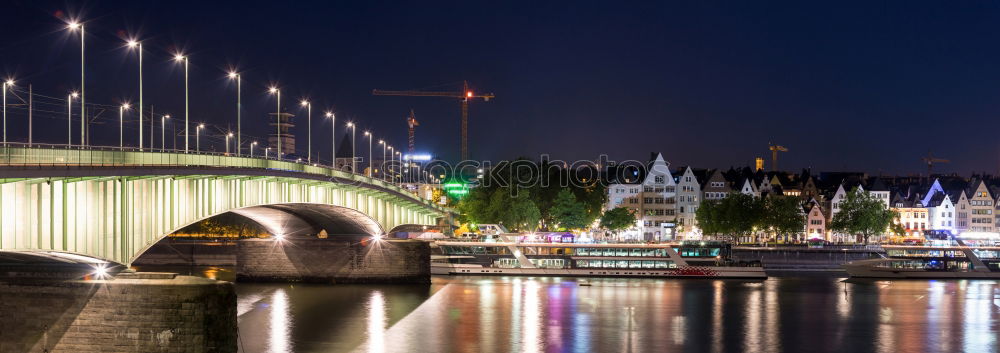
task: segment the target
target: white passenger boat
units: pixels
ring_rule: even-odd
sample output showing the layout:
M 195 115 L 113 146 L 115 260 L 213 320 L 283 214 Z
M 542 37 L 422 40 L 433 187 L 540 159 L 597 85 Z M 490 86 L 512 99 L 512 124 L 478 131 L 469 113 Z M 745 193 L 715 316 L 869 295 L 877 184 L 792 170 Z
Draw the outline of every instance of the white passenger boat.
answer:
M 442 255 L 432 256 L 432 273 L 456 275 L 497 275 L 611 277 L 690 278 L 726 278 L 767 279 L 766 275 L 759 262 L 743 263 L 731 259 L 729 245 L 718 242 L 697 242 L 642 244 L 617 243 L 613 244 L 524 242 L 514 241 L 515 237 L 502 236 L 496 241 L 467 241 L 437 240 L 434 245 L 440 248 Z
M 944 279 L 948 278 L 977 279 L 1000 279 L 1000 247 L 994 246 L 969 246 L 960 241 L 945 245 L 933 246 L 884 246 L 887 258 L 855 261 L 842 265 L 852 278 L 935 278 Z

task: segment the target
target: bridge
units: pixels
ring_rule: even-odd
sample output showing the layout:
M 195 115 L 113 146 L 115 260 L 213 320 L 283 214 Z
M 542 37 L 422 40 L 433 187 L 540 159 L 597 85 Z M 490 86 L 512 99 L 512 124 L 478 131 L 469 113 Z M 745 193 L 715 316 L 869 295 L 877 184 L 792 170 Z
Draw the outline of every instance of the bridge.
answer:
M 76 254 L 128 265 L 157 241 L 190 224 L 230 211 L 250 218 L 277 236 L 326 232 L 328 236 L 368 234 L 376 236 L 403 224 L 433 225 L 449 211 L 391 183 L 325 166 L 281 160 L 219 154 L 167 151 L 155 152 L 124 148 L 99 148 L 58 145 L 29 145 L 8 144 L 0 150 L 0 252 L 52 252 Z

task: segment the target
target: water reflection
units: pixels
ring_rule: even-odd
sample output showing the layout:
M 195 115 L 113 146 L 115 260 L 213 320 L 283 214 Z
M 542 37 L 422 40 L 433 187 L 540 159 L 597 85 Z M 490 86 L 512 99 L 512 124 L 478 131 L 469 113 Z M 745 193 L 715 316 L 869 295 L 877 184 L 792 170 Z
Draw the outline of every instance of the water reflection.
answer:
M 270 313 L 270 326 L 269 347 L 268 351 L 278 353 L 292 352 L 292 345 L 289 334 L 294 323 L 290 319 L 288 298 L 285 292 L 284 288 L 278 288 L 271 294 Z
M 368 306 L 369 315 L 368 324 L 368 337 L 369 341 L 368 352 L 377 353 L 385 352 L 385 339 L 386 323 L 385 300 L 380 291 L 373 291 Z
M 629 352 L 672 351 L 711 352 L 756 351 L 905 352 L 955 351 L 992 352 L 1000 351 L 1000 281 L 844 281 L 834 278 L 775 278 L 762 282 L 696 280 L 588 279 L 590 286 L 579 286 L 581 280 L 570 278 L 480 277 L 440 277 L 431 286 L 319 286 L 276 284 L 237 284 L 241 352 Z

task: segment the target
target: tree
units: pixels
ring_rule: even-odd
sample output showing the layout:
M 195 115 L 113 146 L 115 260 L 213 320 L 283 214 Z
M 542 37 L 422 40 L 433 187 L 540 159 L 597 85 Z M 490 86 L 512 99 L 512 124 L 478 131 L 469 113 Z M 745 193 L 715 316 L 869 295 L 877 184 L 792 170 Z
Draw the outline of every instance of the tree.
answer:
M 708 200 L 702 203 L 696 213 L 696 219 L 703 233 L 717 235 L 729 235 L 733 237 L 743 237 L 751 235 L 761 225 L 764 212 L 763 203 L 760 198 L 740 193 L 732 193 L 720 200 Z
M 618 207 L 604 212 L 600 219 L 600 227 L 614 234 L 632 227 L 636 224 L 636 217 L 634 211 L 623 207 Z
M 521 190 L 514 195 L 502 188 L 495 191 L 491 196 L 488 211 L 489 215 L 498 223 L 503 225 L 508 229 L 512 231 L 531 231 L 536 229 L 541 219 L 541 213 L 530 197 L 529 193 L 525 190 Z
M 862 236 L 864 242 L 868 243 L 870 237 L 887 231 L 897 216 L 896 212 L 887 208 L 883 201 L 878 199 L 866 192 L 859 191 L 855 188 L 848 193 L 840 205 L 840 211 L 832 218 L 830 226 L 832 231 Z
M 768 196 L 764 202 L 764 216 L 762 220 L 762 227 L 768 230 L 776 237 L 782 235 L 788 236 L 802 232 L 805 226 L 805 218 L 801 211 L 802 209 L 799 198 L 790 196 Z
M 587 212 L 582 203 L 578 202 L 576 196 L 567 188 L 562 188 L 556 196 L 549 211 L 552 220 L 562 229 L 578 229 L 587 227 L 590 223 L 587 222 Z

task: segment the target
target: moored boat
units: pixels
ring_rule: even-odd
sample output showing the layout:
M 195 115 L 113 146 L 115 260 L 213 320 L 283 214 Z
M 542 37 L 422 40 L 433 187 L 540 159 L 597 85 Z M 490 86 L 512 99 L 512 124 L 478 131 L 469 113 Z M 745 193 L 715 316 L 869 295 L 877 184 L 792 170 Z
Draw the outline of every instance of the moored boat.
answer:
M 729 278 L 766 279 L 766 275 L 759 262 L 740 262 L 732 258 L 729 245 L 721 242 L 646 243 L 572 243 L 526 242 L 518 241 L 518 236 L 501 236 L 496 239 L 479 239 L 472 241 L 439 240 L 434 243 L 443 253 L 432 258 L 432 273 L 458 275 L 511 275 L 546 276 L 682 278 Z
M 855 261 L 842 265 L 852 278 L 927 278 L 984 279 L 1000 279 L 1000 247 L 992 246 L 969 246 L 959 241 L 947 245 L 929 246 L 883 246 L 887 258 Z

